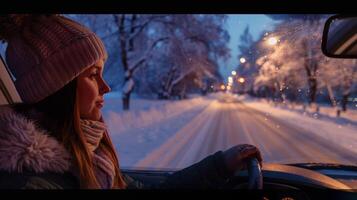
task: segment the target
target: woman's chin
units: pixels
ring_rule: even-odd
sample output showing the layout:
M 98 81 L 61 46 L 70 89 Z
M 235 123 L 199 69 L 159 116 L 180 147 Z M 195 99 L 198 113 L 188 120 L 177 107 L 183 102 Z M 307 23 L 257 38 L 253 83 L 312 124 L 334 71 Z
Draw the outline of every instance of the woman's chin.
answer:
M 97 111 L 93 113 L 85 115 L 81 115 L 81 118 L 84 119 L 98 121 L 101 119 L 102 114 L 100 110 L 98 111 Z

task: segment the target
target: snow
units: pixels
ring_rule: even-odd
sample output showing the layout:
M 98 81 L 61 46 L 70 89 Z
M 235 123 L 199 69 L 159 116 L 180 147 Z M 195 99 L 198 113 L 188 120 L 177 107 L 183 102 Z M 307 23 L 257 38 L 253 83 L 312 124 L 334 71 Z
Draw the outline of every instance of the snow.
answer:
M 320 111 L 316 112 L 316 108 L 305 105 L 305 110 L 303 104 L 289 103 L 290 102 L 282 103 L 278 104 L 278 103 L 269 102 L 264 99 L 257 99 L 247 96 L 242 96 L 238 98 L 244 101 L 248 105 L 250 105 L 257 109 L 264 111 L 262 108 L 266 109 L 268 105 L 269 111 L 279 116 L 282 115 L 281 111 L 289 111 L 294 113 L 301 114 L 295 116 L 301 118 L 301 115 L 320 119 L 320 121 L 323 120 L 327 122 L 332 122 L 336 124 L 349 126 L 353 124 L 357 126 L 357 105 L 349 107 L 346 112 L 342 112 L 338 118 L 337 115 L 337 109 L 332 107 L 328 105 L 324 105 L 318 104 L 319 110 Z M 312 118 L 307 118 L 305 119 L 309 120 Z
M 132 91 L 133 88 L 135 83 L 134 82 L 134 81 L 131 77 L 127 82 L 126 80 L 124 87 L 123 85 L 123 89 L 122 89 L 125 94 L 130 93 L 128 92 Z
M 219 93 L 202 97 L 197 95 L 185 100 L 154 100 L 135 98 L 131 99 L 131 111 L 122 111 L 120 94 L 110 94 L 105 96 L 106 103 L 103 109 L 103 115 L 114 143 L 119 155 L 120 164 L 122 168 L 176 169 L 186 167 L 219 150 L 224 150 L 233 145 L 241 143 L 250 143 L 256 145 L 261 150 L 266 162 L 282 163 L 311 162 L 335 162 L 349 164 L 357 163 L 354 155 L 357 153 L 357 110 L 349 110 L 338 118 L 334 114 L 334 110 L 326 106 L 320 106 L 319 114 L 308 108 L 304 111 L 301 105 L 295 105 L 293 109 L 291 105 L 281 106 L 272 104 L 267 101 L 246 96 L 235 96 Z
M 187 123 L 205 107 L 210 103 L 210 100 L 195 96 L 191 99 L 178 101 L 141 99 L 135 98 L 131 100 L 131 111 L 123 111 L 121 107 L 120 93 L 115 93 L 106 95 L 105 98 L 106 103 L 103 109 L 103 114 L 105 121 L 108 126 L 112 139 L 119 153 L 121 167 L 131 167 L 138 161 L 143 158 L 149 153 L 163 143 L 170 137 L 176 133 L 179 129 Z
M 240 99 L 245 100 L 245 104 L 250 107 L 258 110 L 265 113 L 269 116 L 273 116 L 278 118 L 288 124 L 293 124 L 298 127 L 302 129 L 307 129 L 315 134 L 327 139 L 332 143 L 343 146 L 356 153 L 357 153 L 357 136 L 356 132 L 357 128 L 357 110 L 349 110 L 345 113 L 341 113 L 341 117 L 336 117 L 336 110 L 330 107 L 324 106 L 320 106 L 319 112 L 315 112 L 310 109 L 303 110 L 303 105 L 298 105 L 293 108 L 292 105 L 287 105 L 282 107 L 272 103 L 268 103 L 264 100 L 255 99 L 245 96 Z
M 136 128 L 145 127 L 157 123 L 159 123 L 165 119 L 175 117 L 195 107 L 205 106 L 209 101 L 199 97 L 191 99 L 180 101 L 158 100 L 153 100 L 136 98 L 132 98 L 131 103 L 131 107 L 130 111 L 123 111 L 121 104 L 121 97 L 120 93 L 116 93 L 105 96 L 105 106 L 103 109 L 104 116 L 108 117 L 107 124 L 112 124 L 117 132 L 135 127 Z

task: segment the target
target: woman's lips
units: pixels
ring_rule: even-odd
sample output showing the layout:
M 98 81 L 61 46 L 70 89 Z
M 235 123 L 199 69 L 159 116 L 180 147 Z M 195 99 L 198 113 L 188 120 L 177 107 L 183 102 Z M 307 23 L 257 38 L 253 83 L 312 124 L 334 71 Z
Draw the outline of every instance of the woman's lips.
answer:
M 97 107 L 102 108 L 104 105 L 104 101 L 98 101 L 100 102 L 96 102 Z

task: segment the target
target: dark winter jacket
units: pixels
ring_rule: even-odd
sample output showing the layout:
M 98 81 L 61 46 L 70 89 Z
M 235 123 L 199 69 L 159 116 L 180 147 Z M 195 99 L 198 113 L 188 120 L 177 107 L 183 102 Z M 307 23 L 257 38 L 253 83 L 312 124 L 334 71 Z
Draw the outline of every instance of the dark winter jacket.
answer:
M 42 129 L 37 126 L 34 121 L 28 119 L 7 107 L 0 107 L 0 189 L 79 189 L 79 183 L 77 178 L 70 173 L 71 157 L 62 144 L 54 138 L 50 136 Z M 224 184 L 231 175 L 227 170 L 224 164 L 222 152 L 218 152 L 189 167 L 172 174 L 165 181 L 158 185 L 148 185 L 139 181 L 135 180 L 129 176 L 124 174 L 124 179 L 128 185 L 128 189 L 143 189 L 158 188 L 162 189 L 169 188 L 218 188 Z

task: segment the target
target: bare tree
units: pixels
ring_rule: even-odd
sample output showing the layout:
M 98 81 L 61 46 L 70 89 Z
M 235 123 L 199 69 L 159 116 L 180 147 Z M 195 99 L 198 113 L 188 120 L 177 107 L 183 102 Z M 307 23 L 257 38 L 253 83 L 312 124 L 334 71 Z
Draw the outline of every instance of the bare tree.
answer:
M 146 30 L 148 26 L 156 20 L 164 16 L 159 15 L 141 15 L 133 14 L 129 15 L 125 14 L 119 15 L 113 15 L 114 20 L 119 32 L 120 50 L 121 56 L 120 54 L 121 63 L 123 67 L 124 71 L 124 80 L 122 94 L 123 110 L 128 110 L 130 107 L 130 97 L 132 92 L 134 88 L 135 83 L 133 77 L 136 70 L 143 65 L 149 58 L 151 52 L 159 42 L 169 39 L 166 37 L 160 38 L 153 41 L 148 41 L 145 43 L 140 43 L 140 46 L 135 46 L 137 41 L 143 41 L 143 38 L 146 38 L 145 30 Z

